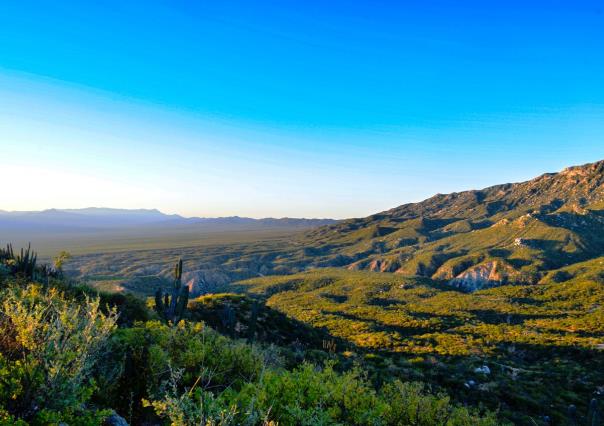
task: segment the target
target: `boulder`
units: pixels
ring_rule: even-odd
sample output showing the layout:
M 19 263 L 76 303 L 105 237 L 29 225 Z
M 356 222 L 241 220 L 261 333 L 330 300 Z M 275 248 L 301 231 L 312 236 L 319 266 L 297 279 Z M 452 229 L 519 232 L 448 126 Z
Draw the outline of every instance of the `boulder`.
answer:
M 128 422 L 122 417 L 118 415 L 114 410 L 104 421 L 103 425 L 106 426 L 129 426 Z
M 514 242 L 514 246 L 520 247 L 524 247 L 528 246 L 527 242 L 522 238 L 515 238 Z
M 474 373 L 489 375 L 491 373 L 490 368 L 486 365 L 482 365 L 484 366 L 478 367 L 474 370 Z

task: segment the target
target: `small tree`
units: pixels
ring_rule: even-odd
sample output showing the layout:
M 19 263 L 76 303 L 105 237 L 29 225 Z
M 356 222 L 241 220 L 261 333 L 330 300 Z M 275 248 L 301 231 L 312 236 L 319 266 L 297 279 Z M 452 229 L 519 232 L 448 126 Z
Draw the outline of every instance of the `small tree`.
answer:
M 65 251 L 61 251 L 53 260 L 53 266 L 58 275 L 62 275 L 63 273 L 63 267 L 65 262 L 71 258 L 71 254 L 69 252 Z

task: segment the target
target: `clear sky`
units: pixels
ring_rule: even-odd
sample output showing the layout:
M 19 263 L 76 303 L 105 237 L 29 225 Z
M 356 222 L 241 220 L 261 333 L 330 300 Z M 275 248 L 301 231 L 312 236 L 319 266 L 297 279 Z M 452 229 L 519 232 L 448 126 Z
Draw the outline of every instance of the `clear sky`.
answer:
M 97 206 L 154 209 L 191 216 L 272 216 L 341 217 L 362 216 L 433 195 L 529 178 L 541 173 L 604 158 L 604 5 L 602 1 L 227 1 L 0 1 L 0 170 L 4 176 L 0 209 L 11 210 Z

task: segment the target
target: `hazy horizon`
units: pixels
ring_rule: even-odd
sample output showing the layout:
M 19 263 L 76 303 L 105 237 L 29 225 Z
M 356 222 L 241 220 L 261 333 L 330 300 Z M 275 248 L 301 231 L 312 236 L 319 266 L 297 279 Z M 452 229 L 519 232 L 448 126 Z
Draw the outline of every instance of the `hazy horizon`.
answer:
M 186 216 L 175 213 L 168 213 L 156 208 L 119 208 L 107 206 L 86 206 L 88 207 L 71 208 L 57 207 L 53 207 L 37 210 L 10 210 L 0 209 L 0 212 L 13 214 L 24 213 L 40 213 L 50 211 L 63 211 L 74 212 L 90 210 L 121 211 L 134 212 L 138 211 L 153 212 L 157 212 L 167 216 L 176 215 L 188 219 L 192 218 L 207 219 L 211 219 L 236 218 L 236 217 L 248 219 L 332 219 L 327 217 L 322 218 L 306 217 L 307 218 L 299 217 L 278 217 L 272 216 L 254 217 L 237 215 L 227 216 Z
M 327 219 L 342 220 L 355 218 L 354 216 L 341 217 L 321 216 L 277 216 L 273 215 L 261 216 L 246 216 L 238 214 L 225 215 L 221 216 L 205 216 L 193 214 L 186 215 L 175 212 L 167 212 L 159 208 L 151 207 L 148 208 L 134 207 L 94 206 L 90 205 L 82 207 L 62 207 L 53 206 L 44 208 L 29 210 L 18 210 L 0 209 L 0 212 L 7 213 L 36 213 L 55 210 L 61 211 L 98 210 L 146 211 L 156 211 L 164 215 L 176 215 L 188 219 L 192 218 L 209 219 L 213 219 L 232 218 L 236 217 L 252 219 Z M 405 204 L 423 201 L 431 197 L 440 194 L 444 194 L 441 192 L 437 192 L 419 200 L 415 200 L 397 204 L 383 210 L 370 212 L 362 216 L 355 216 L 358 218 L 364 217 L 398 207 Z M 568 167 L 578 166 L 603 161 L 603 159 L 587 163 L 577 164 L 570 164 L 559 170 L 551 171 L 544 171 L 534 176 L 527 178 L 527 181 L 535 178 L 543 174 L 553 173 L 557 173 Z M 482 188 L 468 188 L 452 192 L 460 192 L 485 189 L 489 187 Z M 513 183 L 520 183 L 523 181 L 516 181 L 512 182 L 500 182 L 494 185 Z
M 36 210 L 98 206 L 153 209 L 189 217 L 281 217 L 336 218 L 362 217 L 434 195 L 527 180 L 539 174 L 604 159 L 604 56 L 599 48 L 604 40 L 604 17 L 597 2 L 497 5 L 472 2 L 452 5 L 447 2 L 419 3 L 305 3 L 297 6 L 278 3 L 189 4 L 185 2 L 115 3 L 110 7 L 93 4 L 26 2 L 0 4 L 0 149 L 3 173 L 19 182 L 3 188 L 2 210 Z

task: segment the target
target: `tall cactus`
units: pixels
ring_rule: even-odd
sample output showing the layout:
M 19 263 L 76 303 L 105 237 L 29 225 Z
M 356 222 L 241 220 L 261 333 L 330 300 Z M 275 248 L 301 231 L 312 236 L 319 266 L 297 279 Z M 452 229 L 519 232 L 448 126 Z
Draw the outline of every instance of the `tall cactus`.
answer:
M 590 402 L 588 411 L 587 424 L 589 426 L 596 426 L 601 425 L 604 420 L 601 416 L 598 405 L 598 400 L 594 397 Z
M 575 404 L 570 404 L 567 411 L 569 426 L 577 426 L 578 423 L 577 418 L 577 410 Z
M 598 399 L 594 398 L 590 402 L 587 413 L 587 417 L 582 417 L 582 419 L 585 419 L 585 422 L 581 421 L 581 423 L 579 421 L 579 417 L 577 414 L 577 410 L 575 405 L 570 405 L 568 408 L 568 418 L 570 426 L 575 426 L 579 424 L 583 424 L 587 426 L 600 426 L 604 423 L 604 419 L 599 409 Z
M 4 249 L 0 248 L 0 261 L 7 261 L 13 259 L 14 259 L 14 254 L 12 246 L 13 245 L 9 243 L 8 245 L 7 243 L 6 249 Z
M 34 275 L 37 259 L 37 254 L 31 250 L 31 242 L 26 249 L 21 248 L 20 256 L 16 256 L 17 267 L 17 271 L 23 274 L 26 278 L 31 279 L 35 276 Z
M 182 268 L 183 264 L 182 259 L 179 259 L 174 268 L 174 280 L 171 290 L 164 292 L 164 289 L 157 289 L 155 296 L 155 309 L 164 320 L 173 324 L 177 324 L 182 319 L 187 307 L 189 295 L 189 287 L 182 285 Z
M 21 247 L 20 254 L 15 255 L 13 249 L 12 244 L 8 244 L 6 249 L 1 251 L 0 258 L 8 264 L 12 271 L 12 273 L 27 279 L 33 279 L 36 272 L 37 255 L 31 248 L 31 244 L 25 249 Z
M 0 248 L 0 262 L 6 265 L 9 269 L 11 273 L 19 277 L 30 280 L 37 279 L 45 274 L 46 270 L 44 266 L 37 266 L 37 253 L 31 249 L 31 243 L 28 244 L 27 248 L 21 248 L 20 253 L 15 253 L 12 244 L 8 243 L 5 249 Z

